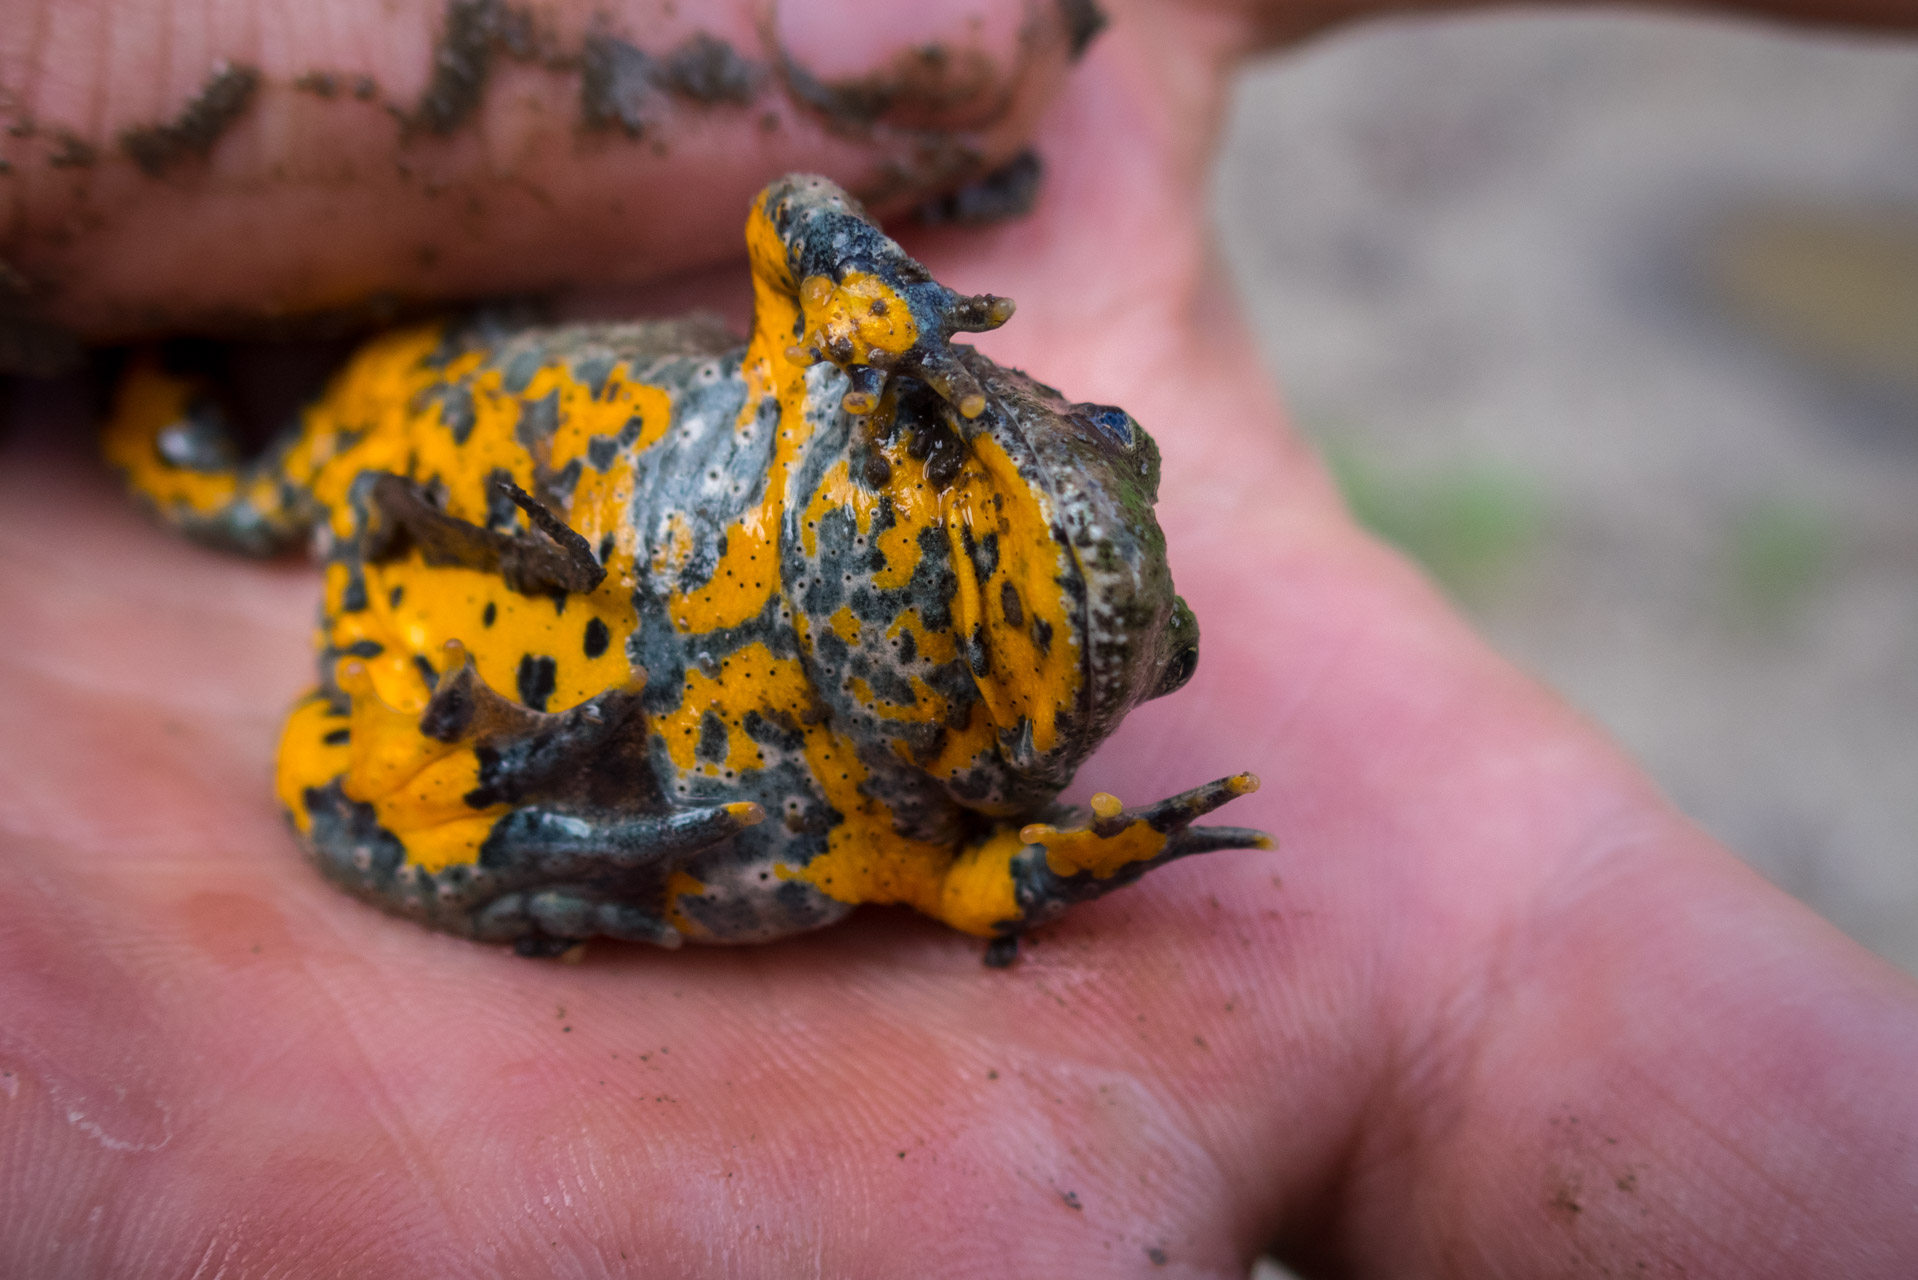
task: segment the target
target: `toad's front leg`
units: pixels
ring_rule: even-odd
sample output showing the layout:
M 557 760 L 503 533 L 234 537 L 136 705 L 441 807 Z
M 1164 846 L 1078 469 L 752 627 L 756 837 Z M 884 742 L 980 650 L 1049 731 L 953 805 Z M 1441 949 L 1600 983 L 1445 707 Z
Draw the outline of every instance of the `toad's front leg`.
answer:
M 1000 965 L 1010 960 L 1012 942 L 1024 930 L 1053 919 L 1072 905 L 1095 898 L 1134 881 L 1148 871 L 1188 855 L 1232 848 L 1271 849 L 1273 840 L 1265 832 L 1239 827 L 1197 827 L 1190 824 L 1232 799 L 1257 790 L 1257 778 L 1240 773 L 1138 809 L 1126 809 L 1116 798 L 1102 792 L 1091 799 L 1091 813 L 1060 807 L 1053 821 L 997 826 L 989 835 L 964 851 L 945 873 L 937 906 L 930 912 L 955 928 L 997 940 L 987 962 Z

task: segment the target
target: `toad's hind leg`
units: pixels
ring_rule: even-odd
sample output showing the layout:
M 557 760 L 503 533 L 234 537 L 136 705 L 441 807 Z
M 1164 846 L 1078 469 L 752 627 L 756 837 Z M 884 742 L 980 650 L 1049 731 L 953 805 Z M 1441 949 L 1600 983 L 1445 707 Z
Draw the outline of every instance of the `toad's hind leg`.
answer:
M 879 409 L 889 375 L 897 372 L 923 381 L 954 407 L 963 422 L 978 418 L 987 406 L 986 394 L 949 341 L 955 333 L 995 330 L 1014 314 L 1012 299 L 988 294 L 963 296 L 941 284 L 882 231 L 852 196 L 821 176 L 800 174 L 779 179 L 761 192 L 748 219 L 747 240 L 755 287 L 755 341 L 769 354 L 804 365 L 826 360 L 846 371 L 849 382 L 842 406 L 856 416 Z
M 152 352 L 136 356 L 120 381 L 102 440 L 106 460 L 123 474 L 130 489 L 164 520 L 196 540 L 226 549 L 259 556 L 277 554 L 304 536 L 316 516 L 310 493 L 287 476 L 284 461 L 300 439 L 292 432 L 254 461 L 240 462 L 225 416 L 204 380 L 168 373 Z
M 279 791 L 312 856 L 326 876 L 364 900 L 442 930 L 481 941 L 512 942 L 526 955 L 555 954 L 596 935 L 676 947 L 681 938 L 666 918 L 667 883 L 690 858 L 763 819 L 756 803 L 677 808 L 662 797 L 645 756 L 647 733 L 637 682 L 556 714 L 533 711 L 492 692 L 456 645 L 452 663 L 423 711 L 413 715 L 384 705 L 361 670 L 341 669 L 344 700 L 317 693 L 295 709 L 282 743 Z

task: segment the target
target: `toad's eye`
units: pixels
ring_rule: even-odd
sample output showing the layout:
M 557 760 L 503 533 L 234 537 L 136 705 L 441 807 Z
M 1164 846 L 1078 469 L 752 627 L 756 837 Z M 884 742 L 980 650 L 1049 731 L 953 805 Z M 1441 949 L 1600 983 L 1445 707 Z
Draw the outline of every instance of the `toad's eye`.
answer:
M 1079 407 L 1077 416 L 1091 427 L 1097 436 L 1122 449 L 1130 451 L 1137 445 L 1138 427 L 1124 410 L 1113 406 L 1086 404 Z
M 1161 697 L 1176 691 L 1190 679 L 1197 667 L 1199 634 L 1196 618 L 1182 598 L 1175 596 L 1165 634 L 1166 651 L 1171 655 L 1160 675 L 1151 697 Z
M 1161 677 L 1154 696 L 1164 696 L 1178 690 L 1188 681 L 1195 672 L 1198 660 L 1197 645 L 1191 645 L 1178 651 L 1171 659 Z

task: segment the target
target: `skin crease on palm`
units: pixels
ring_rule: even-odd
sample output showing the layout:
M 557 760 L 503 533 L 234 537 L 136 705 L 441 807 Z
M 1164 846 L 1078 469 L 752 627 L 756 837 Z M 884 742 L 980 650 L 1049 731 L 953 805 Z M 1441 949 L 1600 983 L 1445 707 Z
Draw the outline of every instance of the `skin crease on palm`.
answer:
M 1278 834 L 1279 852 L 1217 854 L 1176 865 L 1039 933 L 1013 970 L 983 970 L 976 943 L 899 912 L 877 911 L 797 942 L 737 950 L 595 947 L 579 966 L 532 962 L 399 923 L 341 897 L 299 860 L 270 795 L 280 712 L 309 679 L 314 572 L 203 553 L 149 525 L 92 458 L 82 394 L 19 384 L 0 473 L 0 1275 L 1236 1275 L 1269 1242 L 1311 1270 L 1380 1275 L 1896 1275 L 1918 1256 L 1918 988 L 1752 874 L 1677 815 L 1588 723 L 1486 650 L 1408 567 L 1354 530 L 1312 456 L 1290 435 L 1206 240 L 1204 177 L 1227 75 L 1259 17 L 1137 2 L 1061 81 L 1036 127 L 1048 179 L 1031 219 L 907 240 L 944 282 L 1017 296 L 1019 316 L 979 345 L 1080 397 L 1127 405 L 1165 452 L 1161 513 L 1179 585 L 1205 624 L 1204 660 L 1184 692 L 1141 709 L 1081 774 L 1081 786 L 1139 799 L 1248 766 L 1267 784 L 1230 814 Z M 767 160 L 714 144 L 744 174 L 675 187 L 676 218 L 736 228 Z M 743 272 L 636 294 L 642 308 L 702 299 L 737 311 Z M 798 140 L 778 166 L 855 167 L 842 142 Z M 192 257 L 159 225 L 153 281 Z M 606 164 L 581 182 L 617 190 L 626 179 Z

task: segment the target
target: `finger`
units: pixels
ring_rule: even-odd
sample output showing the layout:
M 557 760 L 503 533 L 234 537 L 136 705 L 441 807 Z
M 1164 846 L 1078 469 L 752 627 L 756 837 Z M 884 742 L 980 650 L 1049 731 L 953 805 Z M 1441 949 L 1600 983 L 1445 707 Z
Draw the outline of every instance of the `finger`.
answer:
M 60 326 L 86 340 L 437 298 L 641 279 L 735 254 L 742 212 L 758 186 L 787 169 L 824 171 L 884 210 L 971 179 L 1014 154 L 1090 33 L 1087 5 L 1066 0 L 993 0 L 850 8 L 841 0 L 741 0 L 675 7 L 566 0 L 533 8 L 510 0 L 337 0 L 324 6 L 279 0 L 209 7 L 127 0 L 22 0 L 0 26 L 0 319 Z

